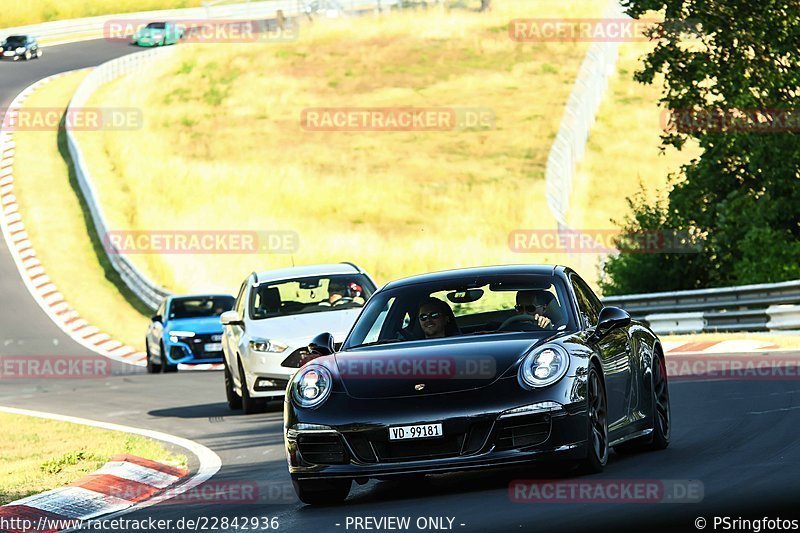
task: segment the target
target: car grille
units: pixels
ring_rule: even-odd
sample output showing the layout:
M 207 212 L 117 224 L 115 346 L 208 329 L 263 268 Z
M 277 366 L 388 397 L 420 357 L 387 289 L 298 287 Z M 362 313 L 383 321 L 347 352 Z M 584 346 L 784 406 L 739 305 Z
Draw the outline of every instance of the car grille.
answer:
M 217 333 L 215 334 L 198 334 L 193 337 L 186 340 L 195 358 L 202 359 L 209 359 L 222 358 L 223 354 L 221 350 L 219 351 L 206 352 L 204 349 L 206 344 L 212 343 L 221 344 L 221 334 Z
M 299 435 L 297 442 L 299 451 L 304 460 L 310 463 L 317 464 L 346 464 L 349 459 L 342 441 L 339 435 L 331 434 L 321 434 L 317 435 Z
M 518 416 L 499 420 L 497 436 L 495 440 L 497 450 L 504 450 L 520 448 L 537 445 L 544 442 L 548 439 L 551 428 L 551 419 L 549 414 L 541 413 L 537 414 Z
M 491 421 L 471 423 L 464 431 L 448 434 L 448 427 L 444 428 L 445 437 L 419 440 L 392 441 L 388 440 L 388 431 L 385 429 L 362 432 L 353 432 L 346 435 L 347 442 L 360 461 L 369 463 L 384 462 L 399 462 L 462 456 L 478 453 L 485 443 L 491 428 Z

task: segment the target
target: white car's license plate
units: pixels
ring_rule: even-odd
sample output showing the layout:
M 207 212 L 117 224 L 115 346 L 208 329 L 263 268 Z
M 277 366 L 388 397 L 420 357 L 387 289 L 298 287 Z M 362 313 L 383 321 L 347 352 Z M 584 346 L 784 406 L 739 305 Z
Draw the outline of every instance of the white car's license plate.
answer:
M 15 52 L 13 51 L 4 51 L 3 54 L 5 56 L 11 56 L 15 55 Z
M 204 345 L 204 351 L 207 352 L 217 352 L 222 351 L 222 343 L 209 343 Z
M 395 440 L 422 439 L 439 437 L 443 436 L 442 423 L 436 424 L 426 424 L 406 426 L 390 427 L 389 430 L 389 440 Z

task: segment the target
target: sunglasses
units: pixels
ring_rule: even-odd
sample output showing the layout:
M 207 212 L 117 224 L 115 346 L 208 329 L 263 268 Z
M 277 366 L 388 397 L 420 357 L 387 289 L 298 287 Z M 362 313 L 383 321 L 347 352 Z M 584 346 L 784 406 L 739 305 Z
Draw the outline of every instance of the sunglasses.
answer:
M 548 306 L 544 304 L 535 304 L 521 305 L 519 304 L 514 306 L 517 312 L 534 312 L 538 309 L 544 309 Z
M 431 313 L 423 313 L 419 315 L 419 320 L 422 322 L 429 320 L 435 320 L 439 319 L 442 315 L 442 313 L 440 312 L 433 312 Z

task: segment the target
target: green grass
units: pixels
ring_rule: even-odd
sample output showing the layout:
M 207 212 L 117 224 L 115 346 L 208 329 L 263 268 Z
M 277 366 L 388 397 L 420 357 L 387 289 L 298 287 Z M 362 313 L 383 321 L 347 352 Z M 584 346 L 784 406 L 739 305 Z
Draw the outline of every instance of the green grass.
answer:
M 203 230 L 208 229 L 295 230 L 300 236 L 300 251 L 292 258 L 285 255 L 136 255 L 130 257 L 152 278 L 177 291 L 234 290 L 249 271 L 328 261 L 356 261 L 383 282 L 414 273 L 471 265 L 564 260 L 557 254 L 519 255 L 508 250 L 508 232 L 520 228 L 554 229 L 555 224 L 544 202 L 544 173 L 546 158 L 587 44 L 583 43 L 516 43 L 502 30 L 513 17 L 596 17 L 607 4 L 593 1 L 498 0 L 491 15 L 462 11 L 395 14 L 304 25 L 298 43 L 179 46 L 176 55 L 134 78 L 124 78 L 102 89 L 89 105 L 129 106 L 144 109 L 145 131 L 83 132 L 80 137 L 114 230 Z M 496 114 L 496 128 L 435 132 L 371 133 L 313 132 L 302 129 L 299 118 L 306 107 L 487 107 Z
M 186 456 L 170 453 L 161 443 L 144 437 L 106 430 L 75 424 L 12 414 L 0 413 L 0 426 L 3 430 L 0 434 L 0 505 L 38 493 L 66 485 L 97 470 L 115 454 L 130 454 L 177 466 L 185 467 L 187 463 Z
M 72 168 L 63 131 L 20 131 L 15 133 L 16 151 L 14 162 L 15 192 L 28 235 L 46 272 L 58 289 L 83 318 L 120 341 L 144 350 L 144 335 L 148 324 L 147 311 L 124 287 L 118 276 L 109 263 L 101 244 L 95 237 L 95 229 L 82 201 Z M 64 108 L 86 73 L 74 73 L 50 82 L 32 94 L 25 102 L 25 107 Z
M 74 0 L 12 0 L 3 3 L 0 27 L 4 28 L 67 19 L 131 12 L 181 8 L 201 6 L 203 0 L 90 0 L 86 1 Z

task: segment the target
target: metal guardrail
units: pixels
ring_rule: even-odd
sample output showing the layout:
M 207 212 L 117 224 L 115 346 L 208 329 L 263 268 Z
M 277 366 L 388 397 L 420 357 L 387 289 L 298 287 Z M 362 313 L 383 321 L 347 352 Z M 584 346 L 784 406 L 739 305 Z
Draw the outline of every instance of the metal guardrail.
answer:
M 119 252 L 107 238 L 109 227 L 93 183 L 91 171 L 87 165 L 74 131 L 67 125 L 66 132 L 69 152 L 72 158 L 79 186 L 91 215 L 98 237 L 103 244 L 111 264 L 121 277 L 124 283 L 151 309 L 156 309 L 163 298 L 172 293 L 146 277 L 129 259 Z M 140 71 L 153 61 L 168 54 L 174 53 L 176 47 L 164 47 L 127 55 L 100 65 L 84 78 L 72 98 L 68 107 L 68 111 L 85 106 L 92 94 L 103 85 L 123 76 Z M 260 17 L 275 17 L 278 10 L 282 10 L 286 16 L 296 16 L 304 13 L 305 3 L 291 0 L 268 2 L 270 11 L 260 11 Z M 375 0 L 347 0 L 344 4 L 354 11 L 368 9 L 377 5 Z M 381 0 L 382 7 L 388 7 L 396 4 L 398 0 Z M 249 11 L 249 17 L 254 18 Z
M 709 289 L 665 292 L 608 297 L 603 300 L 604 304 L 625 308 L 634 318 L 645 320 L 659 333 L 684 333 L 702 331 L 760 331 L 800 329 L 800 280 L 784 282 Z
M 548 156 L 545 173 L 545 187 L 547 204 L 560 229 L 568 228 L 567 219 L 573 185 L 573 179 L 577 166 L 583 159 L 589 134 L 618 58 L 619 42 L 594 42 L 590 46 L 581 65 L 571 93 L 567 102 L 559 129 Z M 628 18 L 617 0 L 612 1 L 604 16 L 610 19 L 621 19 Z

